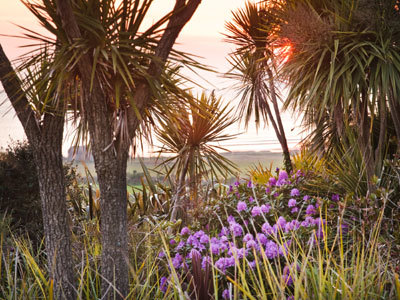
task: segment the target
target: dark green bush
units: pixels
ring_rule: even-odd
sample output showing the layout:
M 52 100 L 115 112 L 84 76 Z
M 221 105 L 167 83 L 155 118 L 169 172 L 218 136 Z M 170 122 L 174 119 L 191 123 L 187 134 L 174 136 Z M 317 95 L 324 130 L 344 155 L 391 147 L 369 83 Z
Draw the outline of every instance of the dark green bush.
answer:
M 38 180 L 37 176 L 36 167 L 34 163 L 32 146 L 25 142 L 16 142 L 7 148 L 5 153 L 0 153 L 0 211 L 2 214 L 6 213 L 12 216 L 11 227 L 19 232 L 27 232 L 30 238 L 35 241 L 40 241 L 43 233 L 40 197 Z

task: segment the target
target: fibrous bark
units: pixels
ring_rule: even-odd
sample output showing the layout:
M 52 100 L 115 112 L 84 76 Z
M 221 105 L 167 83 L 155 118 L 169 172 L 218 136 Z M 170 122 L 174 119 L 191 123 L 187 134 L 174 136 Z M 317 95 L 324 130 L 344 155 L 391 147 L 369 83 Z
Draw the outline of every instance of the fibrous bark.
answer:
M 73 299 L 75 292 L 74 288 L 75 282 L 70 238 L 71 234 L 69 229 L 62 158 L 62 145 L 64 122 L 64 114 L 62 110 L 44 113 L 41 122 L 37 120 L 21 87 L 21 83 L 0 45 L 0 80 L 23 127 L 29 142 L 33 148 L 35 163 L 37 169 L 41 200 L 46 249 L 50 279 L 55 281 L 55 298 Z
M 112 123 L 113 111 L 110 111 L 107 101 L 109 96 L 104 92 L 99 78 L 94 77 L 92 90 L 90 86 L 91 81 L 92 59 L 89 54 L 84 54 L 77 64 L 83 85 L 85 117 L 88 123 L 93 155 L 101 194 L 101 220 L 102 242 L 101 274 L 102 278 L 102 295 L 103 299 L 123 298 L 129 294 L 127 227 L 126 166 L 130 141 L 134 139 L 141 122 L 134 111 L 129 114 L 129 141 L 121 141 L 117 140 L 122 135 L 114 135 Z M 157 80 L 161 73 L 165 62 L 180 31 L 194 13 L 201 0 L 177 0 L 173 14 L 161 39 L 156 50 L 157 62 L 153 61 L 150 65 L 148 74 Z M 69 1 L 57 0 L 57 11 L 62 21 L 64 29 L 71 43 L 82 36 Z M 144 113 L 151 97 L 150 86 L 146 83 L 138 83 L 134 97 L 134 101 L 140 113 Z

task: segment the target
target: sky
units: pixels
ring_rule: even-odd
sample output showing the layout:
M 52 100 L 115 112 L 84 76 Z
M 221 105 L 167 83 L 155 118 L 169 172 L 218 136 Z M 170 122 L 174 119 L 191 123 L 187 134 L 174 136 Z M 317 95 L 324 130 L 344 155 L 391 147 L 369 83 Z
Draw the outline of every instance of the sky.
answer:
M 198 60 L 222 73 L 229 71 L 229 64 L 226 59 L 229 53 L 233 50 L 233 46 L 223 41 L 224 24 L 231 19 L 232 11 L 244 6 L 245 0 L 203 0 L 195 14 L 182 31 L 178 39 L 176 48 L 199 56 Z M 14 35 L 21 36 L 24 31 L 18 27 L 19 25 L 41 33 L 45 33 L 28 9 L 18 0 L 0 0 L 0 42 L 7 56 L 11 61 L 28 50 L 21 45 L 29 43 L 26 39 L 4 36 L 5 35 Z M 225 142 L 222 146 L 233 151 L 247 151 L 252 150 L 257 151 L 266 150 L 279 151 L 279 146 L 273 128 L 262 128 L 257 131 L 251 123 L 247 131 L 241 126 L 233 126 L 229 129 L 229 133 L 243 133 L 234 140 Z M 1 92 L 0 101 L 6 100 L 0 108 L 0 147 L 5 148 L 13 140 L 20 140 L 24 138 L 23 130 L 5 95 Z M 233 107 L 237 107 L 238 99 L 236 93 L 232 92 L 235 83 L 227 80 L 220 75 L 207 72 L 199 72 L 205 80 L 193 74 L 188 74 L 194 81 L 199 82 L 206 91 L 214 91 Z M 283 116 L 283 122 L 289 142 L 289 148 L 296 149 L 300 136 L 299 119 L 286 112 Z M 175 0 L 155 0 L 146 20 L 146 24 L 150 25 L 173 8 Z M 62 151 L 65 155 L 70 145 L 70 136 L 74 130 L 68 128 Z M 142 155 L 149 155 L 147 152 Z M 200 92 L 199 88 L 195 89 Z

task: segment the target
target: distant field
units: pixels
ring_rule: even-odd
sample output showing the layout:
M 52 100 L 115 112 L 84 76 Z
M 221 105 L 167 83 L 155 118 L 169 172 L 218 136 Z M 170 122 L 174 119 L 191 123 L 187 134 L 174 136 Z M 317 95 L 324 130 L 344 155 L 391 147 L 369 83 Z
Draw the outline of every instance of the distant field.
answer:
M 261 164 L 268 167 L 272 164 L 273 168 L 281 166 L 282 162 L 282 153 L 278 153 L 266 151 L 255 152 L 253 151 L 248 151 L 246 152 L 233 152 L 222 154 L 227 158 L 234 162 L 240 170 L 240 175 L 242 176 L 246 174 L 247 170 L 251 167 L 255 165 Z M 139 173 L 143 172 L 138 158 L 129 160 L 127 170 L 128 174 L 131 174 L 135 172 Z M 156 161 L 156 158 L 143 158 L 144 163 L 146 164 L 147 168 L 152 169 L 156 167 L 159 162 Z M 92 175 L 95 176 L 94 163 L 87 160 L 85 163 Z M 77 166 L 78 170 L 81 175 L 85 175 L 84 167 L 81 162 L 76 161 L 75 163 Z

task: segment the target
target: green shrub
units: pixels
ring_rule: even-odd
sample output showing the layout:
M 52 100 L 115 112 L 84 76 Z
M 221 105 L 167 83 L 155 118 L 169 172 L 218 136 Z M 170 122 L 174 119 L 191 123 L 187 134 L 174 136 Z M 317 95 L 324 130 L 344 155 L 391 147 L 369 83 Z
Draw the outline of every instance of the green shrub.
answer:
M 43 234 L 41 208 L 39 187 L 36 167 L 34 163 L 33 152 L 32 148 L 27 142 L 17 142 L 7 148 L 5 153 L 2 153 L 0 157 L 0 212 L 9 214 L 12 218 L 11 227 L 19 232 L 27 232 L 30 238 L 36 242 L 40 241 Z

